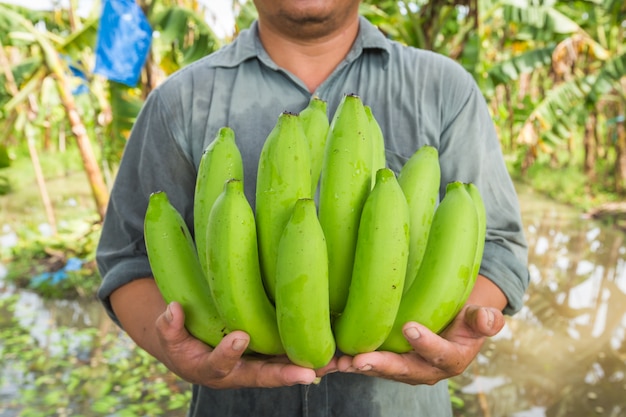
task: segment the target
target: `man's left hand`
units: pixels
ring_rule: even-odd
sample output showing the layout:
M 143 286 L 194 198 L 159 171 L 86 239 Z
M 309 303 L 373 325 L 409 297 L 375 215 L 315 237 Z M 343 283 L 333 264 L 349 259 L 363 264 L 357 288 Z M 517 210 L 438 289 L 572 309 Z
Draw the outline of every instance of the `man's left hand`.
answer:
M 403 327 L 403 333 L 413 348 L 411 352 L 400 354 L 384 351 L 378 351 L 359 354 L 355 356 L 341 356 L 338 361 L 338 370 L 395 380 L 413 385 L 424 384 L 432 385 L 441 380 L 461 374 L 477 356 L 486 338 L 496 335 L 503 327 L 505 323 L 503 313 L 499 309 L 468 304 L 461 311 L 447 328 L 438 335 L 416 322 L 408 322 Z

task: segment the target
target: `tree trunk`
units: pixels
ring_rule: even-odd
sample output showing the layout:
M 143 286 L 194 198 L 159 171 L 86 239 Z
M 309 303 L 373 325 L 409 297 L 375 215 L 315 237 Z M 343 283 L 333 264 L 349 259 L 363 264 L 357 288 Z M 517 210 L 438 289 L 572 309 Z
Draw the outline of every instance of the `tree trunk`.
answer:
M 616 174 L 615 176 L 616 180 L 616 191 L 622 195 L 626 194 L 626 121 L 617 124 L 616 129 L 617 133 L 616 144 L 616 164 L 615 168 Z
M 22 19 L 21 23 L 28 32 L 34 36 L 42 50 L 45 59 L 46 65 L 57 81 L 57 85 L 64 108 L 71 125 L 71 130 L 75 136 L 84 167 L 92 192 L 95 202 L 97 212 L 102 220 L 104 219 L 109 196 L 109 192 L 104 181 L 102 173 L 94 153 L 85 127 L 79 115 L 74 101 L 66 74 L 66 69 L 60 57 L 58 52 L 50 42 L 33 26 L 32 22 L 24 19 L 20 16 L 15 14 L 15 19 Z
M 86 129 L 77 110 L 62 63 L 55 50 L 45 43 L 41 41 L 41 45 L 46 55 L 46 62 L 50 70 L 56 78 L 61 100 L 70 123 L 72 132 L 75 136 L 83 164 L 84 169 L 90 185 L 100 219 L 103 220 L 105 215 L 109 196 L 109 192 L 104 180 L 101 170 L 99 166 Z
M 153 89 L 157 87 L 158 81 L 155 73 L 154 62 L 154 55 L 152 49 L 150 49 L 147 56 L 146 61 L 143 67 L 142 74 L 142 90 L 141 88 L 143 99 L 145 100 Z M 138 0 L 138 4 L 146 16 L 150 16 L 150 10 L 153 6 L 153 2 L 150 2 L 150 4 L 144 0 Z
M 33 166 L 36 180 L 48 222 L 51 228 L 52 235 L 57 235 L 56 217 L 53 206 L 49 196 L 39 158 L 32 131 L 33 127 L 29 125 L 26 127 L 25 131 L 28 148 L 30 156 Z
M 88 135 L 85 127 L 77 111 L 73 97 L 67 87 L 67 83 L 63 74 L 54 73 L 58 81 L 61 99 L 71 126 L 71 131 L 75 136 L 82 160 L 84 169 L 88 179 L 96 205 L 96 209 L 102 221 L 104 219 L 109 197 L 109 192 L 104 180 L 101 170 L 99 166 Z
M 584 150 L 584 171 L 589 183 L 595 182 L 597 178 L 596 168 L 597 141 L 595 132 L 596 132 L 595 128 L 597 121 L 596 113 L 593 110 L 588 116 L 585 125 L 585 131 L 583 140 Z
M 511 153 L 515 148 L 514 140 L 515 120 L 515 111 L 513 103 L 513 99 L 510 85 L 506 84 L 504 87 L 506 96 L 506 102 L 508 115 L 507 116 L 507 127 L 509 138 L 509 144 L 508 149 Z

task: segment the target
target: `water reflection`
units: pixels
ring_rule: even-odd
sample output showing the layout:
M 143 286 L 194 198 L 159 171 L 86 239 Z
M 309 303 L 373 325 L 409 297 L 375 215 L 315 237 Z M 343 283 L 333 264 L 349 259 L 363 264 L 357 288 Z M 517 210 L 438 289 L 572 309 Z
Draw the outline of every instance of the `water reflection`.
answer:
M 574 210 L 532 194 L 529 190 L 520 188 L 520 196 L 529 247 L 529 263 L 531 283 L 523 310 L 508 321 L 505 329 L 485 346 L 478 359 L 459 379 L 468 407 L 457 415 L 470 416 L 555 417 L 626 416 L 626 257 L 625 234 L 580 217 Z

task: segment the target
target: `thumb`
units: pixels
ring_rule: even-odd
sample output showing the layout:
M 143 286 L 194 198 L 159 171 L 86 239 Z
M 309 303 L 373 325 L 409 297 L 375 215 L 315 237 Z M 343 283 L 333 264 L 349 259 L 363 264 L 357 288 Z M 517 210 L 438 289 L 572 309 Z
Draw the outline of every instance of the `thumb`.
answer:
M 468 326 L 479 335 L 489 337 L 496 335 L 504 326 L 505 322 L 503 314 L 501 311 L 495 308 L 481 306 L 470 305 L 466 306 L 465 321 Z
M 190 336 L 184 325 L 185 321 L 185 315 L 182 306 L 177 302 L 171 302 L 166 309 L 157 319 L 156 324 L 159 337 L 164 341 L 168 343 L 174 343 L 182 341 Z

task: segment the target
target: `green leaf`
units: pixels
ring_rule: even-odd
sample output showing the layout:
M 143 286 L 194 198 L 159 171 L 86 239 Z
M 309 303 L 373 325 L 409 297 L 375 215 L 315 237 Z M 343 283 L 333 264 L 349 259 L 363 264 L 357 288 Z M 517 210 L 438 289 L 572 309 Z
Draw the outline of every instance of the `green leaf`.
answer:
M 552 7 L 541 5 L 534 5 L 527 1 L 508 2 L 504 1 L 503 10 L 504 19 L 508 22 L 523 25 L 527 30 L 534 29 L 527 34 L 534 39 L 550 39 L 553 34 L 569 34 L 574 33 L 580 30 L 580 26 L 564 14 Z
M 158 30 L 160 34 L 159 42 L 182 52 L 182 57 L 180 62 L 178 62 L 179 67 L 183 67 L 208 54 L 216 50 L 221 46 L 221 42 L 203 18 L 196 12 L 190 9 L 182 7 L 170 7 L 160 12 L 156 12 L 150 15 L 149 19 L 155 30 Z
M 0 144 L 0 168 L 5 168 L 10 166 L 11 164 L 11 159 L 8 152 L 6 145 L 2 144 Z
M 513 80 L 517 80 L 521 74 L 529 73 L 540 67 L 546 67 L 551 65 L 551 57 L 554 49 L 554 45 L 532 50 L 513 57 L 507 60 L 498 63 L 488 70 L 488 76 L 492 79 L 494 84 L 506 84 Z
M 99 398 L 95 401 L 91 407 L 92 411 L 107 415 L 112 414 L 116 407 L 119 403 L 119 398 L 112 396 L 103 397 Z

